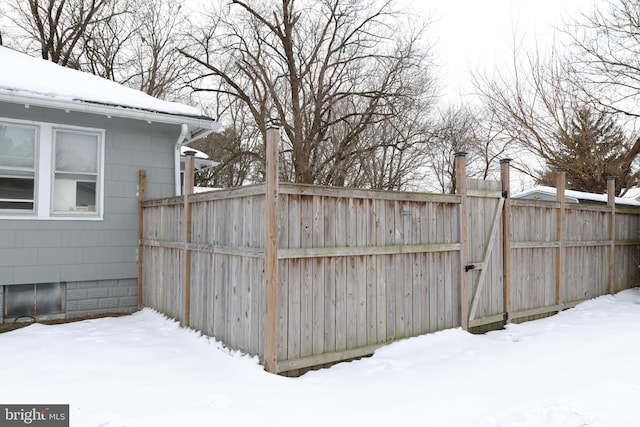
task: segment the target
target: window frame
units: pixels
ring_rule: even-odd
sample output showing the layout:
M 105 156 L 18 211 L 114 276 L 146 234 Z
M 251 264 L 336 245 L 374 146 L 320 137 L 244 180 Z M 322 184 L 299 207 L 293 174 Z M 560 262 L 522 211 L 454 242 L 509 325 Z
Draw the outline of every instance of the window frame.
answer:
M 0 125 L 9 126 L 13 126 L 23 128 L 30 128 L 34 130 L 34 160 L 33 169 L 33 198 L 27 201 L 33 203 L 33 209 L 0 209 L 0 213 L 10 215 L 27 216 L 34 216 L 38 209 L 38 187 L 39 179 L 38 156 L 40 141 L 40 130 L 37 125 L 16 120 L 4 120 L 0 117 Z M 26 171 L 28 168 L 7 167 L 7 169 L 18 171 L 22 170 Z M 11 200 L 14 202 L 19 202 L 16 200 Z
M 60 319 L 65 317 L 66 309 L 66 282 L 49 282 L 47 283 L 29 283 L 10 285 L 0 285 L 0 291 L 2 295 L 2 305 L 0 313 L 5 322 L 10 321 L 15 321 L 22 318 L 30 318 L 40 320 L 45 320 Z M 23 289 L 22 296 L 27 296 L 33 309 L 29 314 L 17 314 L 14 312 L 16 308 L 12 305 L 16 300 L 17 297 L 15 293 L 18 288 Z M 42 299 L 38 298 L 38 287 L 46 296 Z M 39 311 L 37 306 L 40 300 L 40 307 L 45 307 L 43 310 Z M 53 301 L 54 310 L 47 310 Z M 43 290 L 42 287 L 48 287 L 50 291 Z M 27 291 L 30 286 L 32 291 Z M 46 298 L 52 296 L 55 298 Z
M 105 130 L 99 128 L 14 119 L 10 118 L 0 117 L 0 124 L 14 124 L 20 126 L 31 126 L 36 128 L 34 199 L 34 209 L 27 211 L 0 209 L 0 219 L 27 219 L 50 220 L 73 220 L 100 221 L 104 219 L 104 184 Z M 96 201 L 95 211 L 84 210 L 70 211 L 54 211 L 55 159 L 55 136 L 57 131 L 95 135 L 97 140 Z
M 103 146 L 102 137 L 98 132 L 75 128 L 55 126 L 52 129 L 51 178 L 51 189 L 50 216 L 85 216 L 94 217 L 101 211 L 102 203 L 101 195 L 102 189 L 101 177 L 103 168 L 102 163 L 103 154 L 101 148 Z M 95 174 L 72 171 L 56 170 L 56 161 L 57 137 L 57 132 L 96 136 L 96 170 Z M 83 210 L 55 210 L 55 183 L 57 174 L 66 175 L 79 175 L 95 176 L 95 211 Z M 75 182 L 88 182 L 79 180 Z

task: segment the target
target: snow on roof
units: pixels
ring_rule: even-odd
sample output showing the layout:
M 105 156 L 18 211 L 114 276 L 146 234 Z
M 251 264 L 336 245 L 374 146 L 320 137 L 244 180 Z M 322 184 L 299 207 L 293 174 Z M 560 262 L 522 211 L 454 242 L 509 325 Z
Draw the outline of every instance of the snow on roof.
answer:
M 201 170 L 203 169 L 217 166 L 220 163 L 210 159 L 209 155 L 201 151 L 191 147 L 184 145 L 180 146 L 181 157 L 181 162 L 184 162 L 185 153 L 191 151 L 195 152 L 194 157 L 195 157 L 195 161 L 194 165 L 196 170 Z
M 569 198 L 579 200 L 585 200 L 604 203 L 608 203 L 608 198 L 607 194 L 599 194 L 570 190 L 565 190 L 565 198 Z M 516 198 L 532 198 L 533 195 L 538 194 L 543 194 L 555 197 L 556 195 L 556 188 L 545 186 L 536 186 L 531 189 L 516 194 L 511 197 Z M 640 202 L 633 199 L 621 197 L 615 197 L 615 203 L 619 205 L 623 205 L 640 206 Z
M 629 188 L 625 193 L 623 197 L 626 199 L 633 199 L 638 200 L 640 197 L 640 188 L 636 187 L 632 187 L 634 188 Z
M 0 99 L 7 98 L 33 99 L 33 104 L 37 106 L 39 102 L 54 101 L 79 104 L 84 106 L 83 110 L 90 111 L 92 105 L 116 107 L 125 110 L 141 110 L 154 113 L 185 116 L 213 121 L 203 115 L 201 111 L 193 107 L 178 103 L 165 101 L 155 98 L 145 93 L 91 74 L 61 66 L 50 61 L 33 57 L 0 45 L 0 64 L 3 64 L 0 76 Z
M 220 190 L 220 188 L 214 187 L 194 187 L 193 191 L 197 194 L 207 192 L 213 191 Z

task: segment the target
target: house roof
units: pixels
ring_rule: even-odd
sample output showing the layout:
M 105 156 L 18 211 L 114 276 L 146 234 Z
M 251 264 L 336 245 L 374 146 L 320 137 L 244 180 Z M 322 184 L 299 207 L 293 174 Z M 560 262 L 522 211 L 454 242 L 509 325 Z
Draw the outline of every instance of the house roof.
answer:
M 513 195 L 512 198 L 531 199 L 556 200 L 556 188 L 545 186 L 535 186 L 533 188 Z M 589 202 L 606 203 L 608 202 L 608 198 L 607 194 L 599 194 L 570 190 L 565 190 L 565 201 L 571 203 Z M 620 197 L 615 197 L 615 204 L 621 205 L 640 206 L 640 202 L 632 198 Z
M 192 129 L 213 129 L 218 127 L 217 123 L 197 109 L 183 104 L 161 100 L 145 93 L 88 73 L 64 67 L 46 60 L 33 57 L 0 45 L 0 62 L 3 66 L 0 75 L 0 101 L 62 109 L 69 111 L 76 111 L 164 123 L 177 124 L 187 124 Z
M 201 151 L 191 147 L 184 145 L 183 144 L 180 148 L 181 155 L 182 157 L 181 161 L 184 162 L 185 153 L 190 151 L 196 153 L 194 154 L 195 160 L 194 164 L 197 171 L 198 170 L 217 166 L 219 163 L 210 159 L 209 155 Z
M 194 157 L 198 158 L 199 159 L 209 159 L 210 157 L 205 153 L 201 151 L 191 147 L 184 145 L 183 144 L 180 148 L 181 152 L 181 155 L 185 155 L 186 151 L 190 151 L 194 152 Z

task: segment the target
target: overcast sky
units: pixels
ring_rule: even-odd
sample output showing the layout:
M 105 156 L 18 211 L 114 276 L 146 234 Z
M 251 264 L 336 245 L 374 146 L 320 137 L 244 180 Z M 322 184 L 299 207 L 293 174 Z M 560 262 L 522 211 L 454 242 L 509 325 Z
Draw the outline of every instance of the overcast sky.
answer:
M 430 36 L 435 43 L 436 57 L 443 67 L 439 75 L 446 99 L 458 99 L 460 94 L 468 93 L 471 89 L 469 72 L 475 69 L 486 70 L 492 73 L 495 65 L 510 59 L 514 42 L 514 32 L 517 42 L 521 41 L 529 48 L 534 48 L 536 41 L 540 46 L 550 44 L 555 32 L 554 27 L 562 26 L 563 21 L 570 20 L 582 13 L 588 13 L 593 7 L 593 0 L 421 0 L 407 0 L 411 7 L 418 7 L 433 16 L 434 22 Z

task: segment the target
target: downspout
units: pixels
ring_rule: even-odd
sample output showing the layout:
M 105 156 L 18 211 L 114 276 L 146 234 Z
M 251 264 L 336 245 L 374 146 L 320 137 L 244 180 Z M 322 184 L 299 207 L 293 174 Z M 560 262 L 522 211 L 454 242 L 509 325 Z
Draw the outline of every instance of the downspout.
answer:
M 189 131 L 188 125 L 183 123 L 181 126 L 181 131 L 176 142 L 175 149 L 174 158 L 175 180 L 175 195 L 177 196 L 181 195 L 180 165 L 181 147 L 184 143 Z

